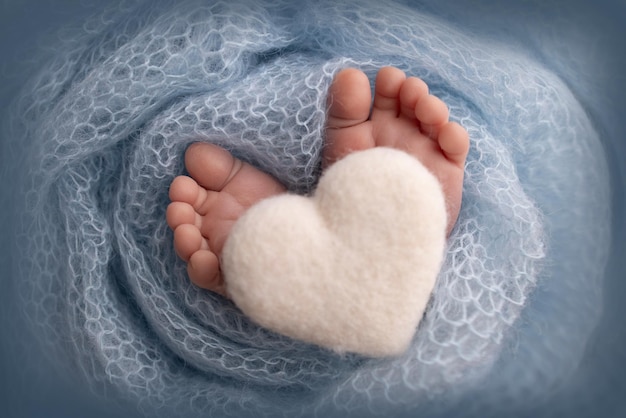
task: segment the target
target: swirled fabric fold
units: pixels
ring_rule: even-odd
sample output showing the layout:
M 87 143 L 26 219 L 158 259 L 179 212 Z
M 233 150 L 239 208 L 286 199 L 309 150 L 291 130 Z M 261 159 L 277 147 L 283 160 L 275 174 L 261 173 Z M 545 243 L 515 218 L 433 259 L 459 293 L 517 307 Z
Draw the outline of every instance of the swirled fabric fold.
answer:
M 16 107 L 8 163 L 25 167 L 18 203 L 24 228 L 16 255 L 22 271 L 17 287 L 29 320 L 53 363 L 74 372 L 98 394 L 119 394 L 149 415 L 173 413 L 228 416 L 258 413 L 273 416 L 344 415 L 365 416 L 392 412 L 444 414 L 482 388 L 473 405 L 485 416 L 503 402 L 542 398 L 545 388 L 563 378 L 579 359 L 600 310 L 599 282 L 608 247 L 608 173 L 596 131 L 576 98 L 558 77 L 531 58 L 484 39 L 476 39 L 421 11 L 419 4 L 407 6 L 394 2 L 274 1 L 125 2 L 91 20 L 60 45 L 55 56 L 23 92 Z M 169 183 L 183 171 L 183 152 L 190 143 L 200 140 L 217 144 L 280 180 L 291 192 L 308 193 L 319 179 L 328 85 L 338 70 L 350 66 L 361 68 L 371 79 L 382 65 L 394 65 L 422 79 L 450 106 L 451 117 L 466 126 L 471 139 L 461 215 L 448 243 L 444 264 L 426 313 L 409 350 L 398 358 L 372 360 L 354 355 L 340 355 L 274 334 L 253 324 L 230 302 L 193 286 L 186 277 L 184 264 L 176 257 L 165 219 Z

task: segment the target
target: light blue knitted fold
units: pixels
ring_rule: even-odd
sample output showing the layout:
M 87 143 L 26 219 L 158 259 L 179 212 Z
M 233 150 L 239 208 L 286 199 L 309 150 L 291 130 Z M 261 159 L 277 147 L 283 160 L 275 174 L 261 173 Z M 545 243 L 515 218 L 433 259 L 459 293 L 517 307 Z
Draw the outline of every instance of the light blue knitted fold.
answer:
M 505 402 L 511 406 L 543 400 L 547 389 L 562 382 L 574 370 L 601 312 L 600 283 L 609 248 L 609 175 L 599 137 L 586 112 L 564 81 L 534 58 L 492 40 L 472 36 L 423 11 L 419 3 L 405 5 L 388 0 L 363 2 L 230 0 L 125 3 L 91 19 L 56 46 L 56 54 L 24 90 L 16 104 L 4 163 L 22 174 L 17 196 L 21 236 L 14 255 L 21 274 L 15 285 L 24 311 L 50 362 L 75 376 L 96 394 L 126 400 L 148 415 L 239 416 L 256 413 L 271 416 L 365 416 L 385 414 L 446 414 L 480 387 L 484 390 L 467 412 L 487 416 Z M 192 286 L 175 252 L 165 218 L 170 181 L 184 172 L 183 154 L 190 142 L 203 141 L 218 144 L 276 178 L 297 194 L 311 191 L 319 177 L 326 111 L 326 93 L 335 73 L 344 67 L 358 67 L 373 79 L 379 67 L 390 64 L 425 80 L 433 93 L 447 102 L 452 117 L 468 130 L 471 140 L 460 216 L 448 243 L 445 261 L 424 318 L 407 353 L 396 358 L 374 360 L 348 354 L 343 356 L 274 334 L 251 323 L 230 301 Z

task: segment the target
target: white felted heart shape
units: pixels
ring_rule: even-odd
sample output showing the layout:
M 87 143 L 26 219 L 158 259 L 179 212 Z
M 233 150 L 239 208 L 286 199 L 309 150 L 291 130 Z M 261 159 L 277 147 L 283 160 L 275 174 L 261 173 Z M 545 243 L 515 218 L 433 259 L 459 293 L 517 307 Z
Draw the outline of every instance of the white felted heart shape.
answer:
M 282 195 L 262 201 L 251 208 L 235 224 L 224 247 L 221 263 L 228 294 L 242 311 L 258 324 L 279 333 L 341 352 L 353 352 L 371 356 L 398 355 L 408 347 L 426 306 L 440 268 L 445 244 L 446 212 L 444 199 L 439 182 L 418 160 L 399 150 L 379 147 L 351 154 L 333 165 L 324 173 L 313 196 Z

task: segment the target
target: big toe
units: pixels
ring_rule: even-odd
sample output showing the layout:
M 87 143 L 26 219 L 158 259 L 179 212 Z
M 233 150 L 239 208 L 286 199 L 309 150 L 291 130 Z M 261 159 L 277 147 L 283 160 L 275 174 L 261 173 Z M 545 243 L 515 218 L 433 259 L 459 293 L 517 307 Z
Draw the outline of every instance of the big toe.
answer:
M 208 143 L 198 142 L 189 146 L 185 154 L 185 166 L 190 175 L 206 190 L 221 191 L 237 172 L 241 165 L 241 162 L 233 157 L 228 151 L 216 145 Z
M 327 128 L 331 129 L 351 127 L 367 120 L 369 116 L 371 101 L 371 94 L 369 80 L 366 75 L 361 71 L 353 68 L 349 68 L 341 71 L 336 75 L 329 90 L 328 99 L 329 111 L 328 109 Z

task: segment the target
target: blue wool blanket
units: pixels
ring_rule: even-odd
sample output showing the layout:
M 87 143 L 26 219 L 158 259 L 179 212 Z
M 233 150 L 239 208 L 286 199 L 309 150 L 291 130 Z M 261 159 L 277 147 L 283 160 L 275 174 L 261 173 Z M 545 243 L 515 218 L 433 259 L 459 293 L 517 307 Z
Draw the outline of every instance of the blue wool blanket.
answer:
M 446 414 L 471 398 L 479 416 L 543 399 L 547 388 L 561 382 L 581 359 L 584 345 L 599 317 L 599 283 L 609 247 L 608 172 L 598 135 L 583 108 L 564 82 L 534 58 L 492 40 L 474 37 L 423 11 L 419 4 L 401 4 L 389 0 L 368 2 L 233 0 L 124 3 L 90 20 L 54 47 L 56 52 L 18 98 L 3 163 L 18 172 L 17 199 L 20 238 L 13 258 L 21 273 L 14 285 L 27 321 L 50 362 L 86 385 L 95 393 L 128 402 L 149 416 L 242 416 L 246 414 L 276 416 L 355 416 L 417 414 Z M 400 357 L 374 360 L 353 355 L 340 355 L 272 333 L 251 323 L 230 301 L 192 286 L 185 274 L 185 264 L 176 257 L 165 218 L 170 181 L 184 172 L 183 153 L 193 141 L 214 142 L 280 180 L 291 192 L 308 193 L 319 178 L 326 112 L 326 94 L 333 77 L 341 68 L 358 67 L 372 78 L 383 65 L 392 65 L 421 78 L 449 105 L 451 116 L 468 130 L 471 139 L 460 218 L 448 242 L 444 264 L 426 312 L 409 350 Z

